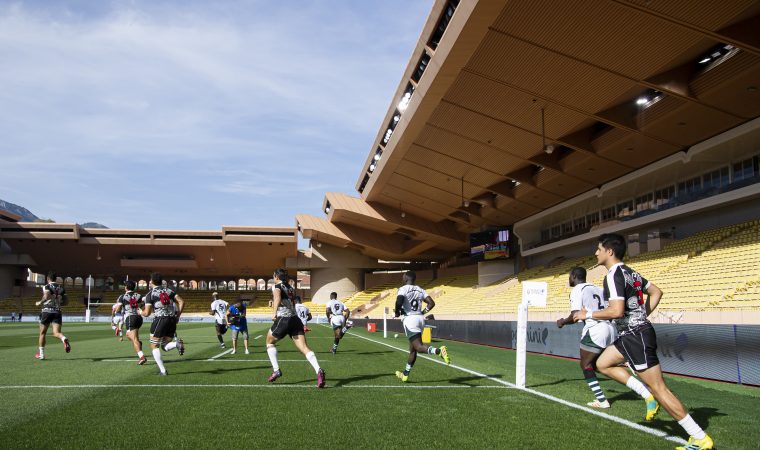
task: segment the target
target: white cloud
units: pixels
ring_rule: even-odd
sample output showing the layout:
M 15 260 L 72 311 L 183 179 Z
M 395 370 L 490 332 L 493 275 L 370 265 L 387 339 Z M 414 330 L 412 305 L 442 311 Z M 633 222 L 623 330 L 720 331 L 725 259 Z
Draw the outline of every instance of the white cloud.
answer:
M 118 205 L 130 199 L 142 207 L 159 202 L 178 203 L 193 199 L 215 206 L 214 212 L 231 211 L 239 196 L 264 200 L 278 191 L 299 197 L 277 220 L 288 225 L 295 213 L 319 211 L 323 192 L 331 190 L 350 192 L 430 7 L 430 2 L 398 2 L 350 2 L 327 9 L 323 3 L 269 2 L 148 2 L 88 4 L 92 11 L 54 4 L 41 8 L 23 3 L 0 6 L 0 59 L 5 67 L 0 73 L 0 154 L 4 175 L 0 182 L 0 198 L 24 205 L 39 215 L 79 221 L 119 221 L 108 226 L 177 226 L 168 219 L 153 218 L 149 225 L 144 215 L 122 216 Z M 275 160 L 286 161 L 299 176 L 294 184 L 269 175 Z M 183 209 L 177 221 L 214 224 L 208 218 L 195 218 Z M 65 207 L 53 211 L 46 199 L 53 197 Z M 232 221 L 256 221 L 249 216 L 233 216 Z M 235 167 L 234 175 L 220 171 Z M 13 198 L 3 198 L 3 192 L 13 193 Z

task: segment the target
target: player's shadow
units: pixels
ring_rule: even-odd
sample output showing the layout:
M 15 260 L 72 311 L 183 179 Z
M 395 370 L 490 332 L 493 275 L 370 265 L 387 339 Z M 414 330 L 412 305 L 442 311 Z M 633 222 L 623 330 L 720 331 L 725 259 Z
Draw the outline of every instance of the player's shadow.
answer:
M 359 375 L 351 377 L 340 379 L 332 386 L 336 387 L 340 387 L 354 383 L 364 381 L 372 380 L 388 376 L 388 374 L 382 373 L 380 374 L 373 374 Z
M 610 402 L 614 402 L 620 400 L 638 400 L 642 398 L 636 393 L 632 391 L 625 391 L 623 392 L 618 392 L 615 396 L 611 396 L 607 395 L 607 397 Z
M 663 411 L 661 411 L 657 418 L 651 422 L 640 422 L 640 423 L 665 431 L 670 434 L 676 436 L 684 436 L 684 431 L 677 422 L 671 420 L 667 413 Z M 699 408 L 695 408 L 688 411 L 691 416 L 703 429 L 707 429 L 711 418 L 716 417 L 727 416 L 727 414 L 721 413 L 717 408 L 707 407 L 701 407 Z M 661 418 L 663 414 L 668 418 L 666 419 Z
M 202 370 L 186 371 L 181 373 L 187 375 L 204 373 L 214 375 L 222 375 L 226 373 L 240 371 L 248 371 L 271 367 L 270 366 L 260 365 L 262 366 L 249 366 L 234 368 L 216 368 L 208 370 Z M 177 374 L 180 375 L 180 373 Z
M 564 378 L 562 379 L 544 383 L 534 384 L 529 384 L 528 387 L 533 388 L 563 384 L 563 383 L 574 382 L 578 380 L 572 379 Z

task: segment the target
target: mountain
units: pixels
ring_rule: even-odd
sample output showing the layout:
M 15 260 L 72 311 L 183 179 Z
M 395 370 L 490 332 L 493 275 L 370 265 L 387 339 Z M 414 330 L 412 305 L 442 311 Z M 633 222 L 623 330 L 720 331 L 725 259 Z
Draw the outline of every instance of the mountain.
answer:
M 14 214 L 21 216 L 20 221 L 27 222 L 32 222 L 42 220 L 27 209 L 12 203 L 0 200 L 0 208 Z
M 86 228 L 90 228 L 109 229 L 106 226 L 99 223 L 91 222 L 88 222 L 80 224 L 81 227 Z
M 54 223 L 55 221 L 51 219 L 42 219 L 37 216 L 27 209 L 18 205 L 4 201 L 0 199 L 0 209 L 4 210 L 17 215 L 21 216 L 19 221 L 24 222 L 45 222 Z M 105 229 L 109 228 L 99 223 L 91 222 L 87 222 L 80 225 L 85 228 L 97 228 Z

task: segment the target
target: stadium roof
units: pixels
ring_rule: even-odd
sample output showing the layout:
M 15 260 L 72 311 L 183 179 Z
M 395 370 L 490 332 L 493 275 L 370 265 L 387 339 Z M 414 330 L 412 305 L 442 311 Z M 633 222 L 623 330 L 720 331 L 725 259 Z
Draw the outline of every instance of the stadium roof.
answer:
M 436 1 L 434 6 L 355 184 L 362 198 L 342 199 L 339 207 L 329 193 L 324 202 L 328 220 L 338 228 L 353 227 L 394 240 L 388 251 L 399 252 L 399 234 L 426 242 L 417 245 L 423 255 L 454 248 L 441 239 L 456 235 L 462 249 L 466 233 L 485 227 L 511 224 L 760 116 L 760 2 L 743 0 L 684 0 L 661 2 L 628 0 L 560 2 L 547 0 L 479 1 Z M 396 211 L 382 216 L 389 224 L 379 224 L 375 211 Z M 300 215 L 299 225 L 312 226 Z M 443 235 L 423 230 L 447 230 Z
M 297 255 L 297 232 L 295 228 L 269 227 L 223 226 L 221 231 L 131 230 L 99 229 L 83 228 L 76 224 L 48 223 L 17 223 L 0 221 L 0 236 L 26 264 L 32 259 L 32 270 L 39 272 L 54 270 L 61 276 L 79 276 L 106 274 L 118 277 L 129 275 L 134 278 L 148 275 L 152 271 L 159 271 L 166 277 L 181 279 L 245 279 L 264 276 L 268 278 L 275 268 L 284 266 L 286 258 Z

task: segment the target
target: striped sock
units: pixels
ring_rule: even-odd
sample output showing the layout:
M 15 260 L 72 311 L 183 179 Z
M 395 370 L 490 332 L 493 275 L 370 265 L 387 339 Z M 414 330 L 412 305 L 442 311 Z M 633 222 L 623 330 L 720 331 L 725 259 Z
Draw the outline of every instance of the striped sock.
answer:
M 404 375 L 408 376 L 410 372 L 412 369 L 413 365 L 408 363 L 407 364 L 403 372 Z
M 592 392 L 596 398 L 601 404 L 607 400 L 600 386 L 594 370 L 592 369 L 584 369 L 583 371 L 585 380 Z

